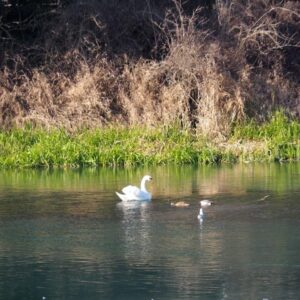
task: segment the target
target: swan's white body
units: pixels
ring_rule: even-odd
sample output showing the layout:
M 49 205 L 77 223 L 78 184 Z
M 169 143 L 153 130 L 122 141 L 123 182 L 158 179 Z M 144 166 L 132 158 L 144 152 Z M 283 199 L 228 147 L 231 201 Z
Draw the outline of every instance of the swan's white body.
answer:
M 202 208 L 200 208 L 199 213 L 197 217 L 198 219 L 202 221 L 204 217 L 204 213 Z
M 152 180 L 152 177 L 148 175 L 147 175 L 143 177 L 141 183 L 141 187 L 139 188 L 135 186 L 130 185 L 123 188 L 122 190 L 123 194 L 116 192 L 117 196 L 123 201 L 142 200 L 151 200 L 152 196 L 151 193 L 148 192 L 146 188 L 146 182 Z
M 212 204 L 213 203 L 209 200 L 204 200 L 200 201 L 201 206 L 204 207 L 211 206 Z

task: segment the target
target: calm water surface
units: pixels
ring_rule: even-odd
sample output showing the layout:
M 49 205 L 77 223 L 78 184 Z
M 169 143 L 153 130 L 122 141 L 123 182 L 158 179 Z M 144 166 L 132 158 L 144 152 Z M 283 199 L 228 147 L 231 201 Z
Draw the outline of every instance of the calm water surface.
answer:
M 37 171 L 0 171 L 0 299 L 81 299 L 155 299 L 300 299 L 300 164 L 261 164 L 215 167 L 170 167 L 130 170 L 105 170 L 101 169 Z M 149 172 L 154 179 L 148 186 L 153 195 L 153 201 L 123 205 L 114 193 L 129 183 L 139 184 L 141 177 Z M 210 199 L 216 204 L 206 209 L 203 224 L 198 221 L 199 200 Z M 182 200 L 191 204 L 186 208 L 171 207 L 170 202 Z

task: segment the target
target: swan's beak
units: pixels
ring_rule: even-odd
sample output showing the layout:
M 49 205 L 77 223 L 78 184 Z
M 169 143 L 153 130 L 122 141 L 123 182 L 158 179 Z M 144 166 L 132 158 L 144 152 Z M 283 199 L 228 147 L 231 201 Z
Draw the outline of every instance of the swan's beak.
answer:
M 150 177 L 149 180 L 152 180 L 152 177 Z

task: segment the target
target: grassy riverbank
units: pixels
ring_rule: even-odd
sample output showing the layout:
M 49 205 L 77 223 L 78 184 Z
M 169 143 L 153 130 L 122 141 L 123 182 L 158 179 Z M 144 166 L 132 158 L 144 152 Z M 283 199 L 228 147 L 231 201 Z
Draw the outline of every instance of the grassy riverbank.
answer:
M 178 164 L 209 164 L 260 161 L 288 161 L 300 159 L 300 122 L 290 121 L 281 113 L 277 113 L 267 122 L 260 125 L 251 121 L 243 125 L 235 126 L 228 140 L 224 142 L 211 141 L 200 136 L 190 130 L 180 130 L 177 126 L 153 129 L 137 128 L 116 128 L 108 127 L 104 129 L 88 130 L 82 130 L 72 134 L 62 130 L 51 130 L 26 128 L 0 132 L 0 168 L 21 167 L 70 167 L 93 166 L 123 166 L 127 167 L 143 165 Z

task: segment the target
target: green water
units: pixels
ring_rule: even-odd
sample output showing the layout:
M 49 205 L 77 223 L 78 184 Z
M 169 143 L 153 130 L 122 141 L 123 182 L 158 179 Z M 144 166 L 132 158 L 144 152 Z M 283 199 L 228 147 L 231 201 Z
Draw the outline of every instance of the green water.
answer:
M 0 299 L 141 299 L 300 299 L 300 164 L 251 164 L 216 167 L 188 167 L 176 168 L 166 167 L 131 170 L 109 169 L 0 171 Z M 151 174 L 154 180 L 146 185 L 153 194 L 152 201 L 123 205 L 114 193 L 129 183 L 138 185 L 143 174 Z M 210 199 L 216 204 L 204 210 L 205 216 L 201 224 L 197 218 L 201 199 Z M 171 207 L 170 201 L 187 201 L 191 205 L 186 208 Z

